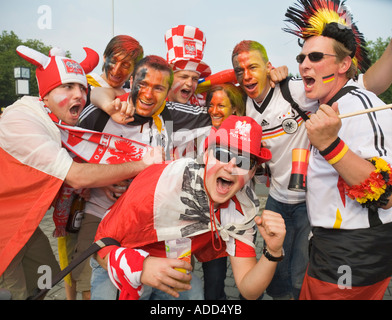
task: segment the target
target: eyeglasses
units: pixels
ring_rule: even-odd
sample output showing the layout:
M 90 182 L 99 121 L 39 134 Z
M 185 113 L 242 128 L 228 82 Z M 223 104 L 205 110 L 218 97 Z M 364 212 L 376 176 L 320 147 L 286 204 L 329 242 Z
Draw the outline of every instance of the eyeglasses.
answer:
M 238 154 L 224 148 L 220 147 L 216 147 L 212 149 L 214 157 L 219 161 L 226 163 L 229 163 L 234 157 L 236 160 L 236 165 L 237 167 L 242 169 L 249 170 L 253 169 L 256 165 L 257 164 L 257 160 L 249 155 L 247 156 Z
M 297 55 L 296 59 L 299 64 L 302 64 L 306 57 L 307 56 L 308 56 L 310 61 L 315 62 L 317 62 L 323 59 L 325 55 L 326 56 L 333 56 L 337 57 L 337 55 L 323 53 L 321 52 L 312 52 L 307 55 L 303 54 L 301 54 Z

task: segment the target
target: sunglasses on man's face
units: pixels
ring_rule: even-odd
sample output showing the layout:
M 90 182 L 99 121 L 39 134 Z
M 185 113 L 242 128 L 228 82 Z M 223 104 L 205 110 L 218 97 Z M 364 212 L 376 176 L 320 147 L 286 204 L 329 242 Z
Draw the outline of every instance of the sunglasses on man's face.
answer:
M 336 55 L 323 53 L 321 52 L 312 52 L 308 54 L 309 55 L 301 54 L 297 55 L 296 59 L 299 64 L 302 64 L 306 57 L 307 56 L 308 56 L 309 60 L 313 62 L 317 62 L 322 60 L 324 57 L 325 56 L 335 56 L 336 58 Z
M 257 160 L 253 157 L 249 155 L 241 155 L 221 147 L 216 147 L 212 149 L 214 157 L 219 161 L 224 163 L 228 163 L 234 158 L 236 159 L 236 163 L 235 163 L 237 167 L 242 169 L 249 170 L 253 169 L 256 165 L 257 164 Z

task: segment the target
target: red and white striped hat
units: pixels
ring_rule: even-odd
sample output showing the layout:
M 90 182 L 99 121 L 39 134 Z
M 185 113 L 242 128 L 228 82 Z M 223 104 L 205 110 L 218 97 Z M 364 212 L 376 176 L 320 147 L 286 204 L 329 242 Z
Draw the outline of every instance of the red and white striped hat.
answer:
M 212 74 L 210 67 L 202 61 L 204 53 L 204 47 L 206 43 L 206 39 L 204 33 L 198 28 L 191 26 L 183 25 L 179 25 L 168 30 L 165 35 L 165 41 L 167 49 L 167 54 L 166 58 L 168 63 L 172 65 L 174 72 L 184 70 L 199 72 L 201 78 L 207 77 Z

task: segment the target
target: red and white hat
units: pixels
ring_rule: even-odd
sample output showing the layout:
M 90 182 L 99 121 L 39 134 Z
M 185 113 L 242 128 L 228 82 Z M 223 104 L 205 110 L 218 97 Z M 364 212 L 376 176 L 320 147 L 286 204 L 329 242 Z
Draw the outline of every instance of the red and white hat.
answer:
M 262 128 L 253 118 L 245 116 L 239 116 L 231 115 L 223 121 L 221 125 L 218 129 L 212 127 L 211 132 L 205 141 L 205 149 L 215 145 L 224 146 L 244 153 L 248 153 L 253 155 L 257 158 L 259 163 L 261 163 L 271 160 L 272 155 L 270 150 L 262 147 Z
M 183 25 L 179 25 L 168 30 L 165 35 L 165 41 L 167 49 L 167 62 L 171 64 L 174 72 L 183 70 L 199 72 L 201 78 L 207 77 L 212 74 L 210 67 L 202 61 L 204 53 L 204 47 L 206 43 L 206 39 L 204 33 L 198 28 L 191 26 Z
M 99 61 L 99 55 L 93 50 L 89 48 L 83 48 L 87 55 L 84 61 L 79 64 L 79 63 L 69 58 L 65 57 L 65 52 L 59 48 L 54 48 L 50 50 L 49 57 L 35 50 L 25 46 L 18 46 L 16 50 L 19 55 L 24 59 L 37 66 L 36 75 L 41 99 L 52 90 L 62 84 L 69 83 L 78 83 L 82 85 L 87 89 L 88 84 L 87 81 L 86 74 L 91 72 L 97 65 Z

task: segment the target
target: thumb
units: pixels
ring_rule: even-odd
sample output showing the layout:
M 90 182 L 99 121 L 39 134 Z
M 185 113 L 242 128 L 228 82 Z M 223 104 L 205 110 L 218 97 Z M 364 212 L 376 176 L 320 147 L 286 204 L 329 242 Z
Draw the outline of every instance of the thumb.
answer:
M 340 114 L 338 106 L 338 103 L 336 102 L 334 102 L 331 107 L 336 113 L 337 115 L 341 115 Z

